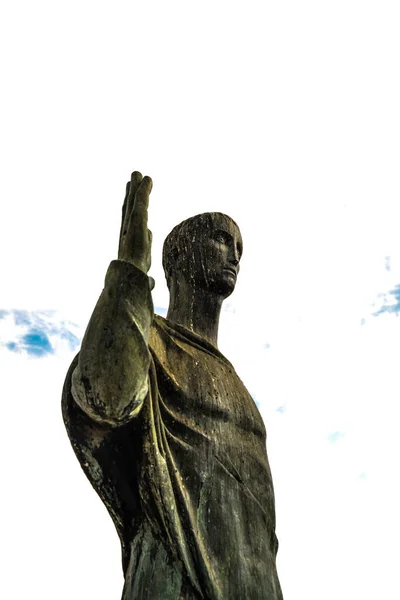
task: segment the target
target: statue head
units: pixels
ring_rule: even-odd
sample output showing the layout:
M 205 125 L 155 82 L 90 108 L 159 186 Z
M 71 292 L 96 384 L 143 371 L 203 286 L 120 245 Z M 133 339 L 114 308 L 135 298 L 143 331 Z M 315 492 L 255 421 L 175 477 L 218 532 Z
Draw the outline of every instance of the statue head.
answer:
M 213 292 L 225 298 L 231 294 L 235 287 L 243 245 L 240 230 L 236 223 L 228 216 L 221 213 L 202 213 L 186 220 L 174 227 L 165 240 L 163 248 L 163 265 L 168 287 L 171 291 L 171 284 L 184 280 L 194 290 L 199 287 L 206 291 Z

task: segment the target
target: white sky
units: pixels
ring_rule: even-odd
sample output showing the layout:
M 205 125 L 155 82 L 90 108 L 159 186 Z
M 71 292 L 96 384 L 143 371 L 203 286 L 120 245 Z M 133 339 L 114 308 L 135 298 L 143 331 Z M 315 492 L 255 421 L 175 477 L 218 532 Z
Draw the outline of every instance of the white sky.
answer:
M 400 325 L 396 313 L 373 316 L 400 280 L 399 204 L 400 114 L 400 8 L 396 1 L 167 2 L 19 1 L 3 2 L 0 11 L 1 92 L 0 195 L 1 309 L 51 309 L 84 328 L 96 300 L 110 259 L 115 259 L 124 186 L 133 169 L 154 177 L 149 219 L 154 238 L 153 267 L 155 304 L 165 308 L 168 296 L 161 269 L 161 245 L 171 227 L 188 216 L 211 209 L 228 213 L 239 223 L 245 241 L 239 288 L 228 301 L 221 325 L 220 345 L 262 408 L 268 431 L 268 448 L 275 484 L 280 547 L 278 565 L 285 600 L 400 599 L 397 562 L 399 537 L 398 428 Z M 8 558 L 0 583 L 0 596 L 12 600 L 28 596 L 46 599 L 107 600 L 120 597 L 122 589 L 119 543 L 111 521 L 73 457 L 60 417 L 61 385 L 72 354 L 61 345 L 54 356 L 35 360 L 0 348 L 0 388 L 4 409 L 1 442 L 3 468 L 1 540 Z M 12 323 L 0 329 L 0 342 L 13 337 Z

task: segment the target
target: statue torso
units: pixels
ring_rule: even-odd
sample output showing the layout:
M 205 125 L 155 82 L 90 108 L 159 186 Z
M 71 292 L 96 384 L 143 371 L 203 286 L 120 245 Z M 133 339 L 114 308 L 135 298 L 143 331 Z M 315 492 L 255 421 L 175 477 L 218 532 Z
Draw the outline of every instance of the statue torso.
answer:
M 257 407 L 230 363 L 212 346 L 191 332 L 157 317 L 150 338 L 150 347 L 154 361 L 158 390 L 156 404 L 160 414 L 156 421 L 172 484 L 174 506 L 168 515 L 168 509 L 163 508 L 159 523 L 173 521 L 173 527 L 167 529 L 178 547 L 178 555 L 188 554 L 189 578 L 187 598 L 195 597 L 195 584 L 191 590 L 190 572 L 194 573 L 193 580 L 198 581 L 206 598 L 214 600 L 233 599 L 275 600 L 281 598 L 275 563 L 276 550 L 274 496 L 271 476 L 267 457 L 265 427 Z M 155 534 L 151 544 L 156 555 L 164 554 Z M 139 571 L 148 579 L 149 570 L 143 566 Z M 147 580 L 149 598 L 153 583 Z M 146 530 L 147 539 L 153 536 Z

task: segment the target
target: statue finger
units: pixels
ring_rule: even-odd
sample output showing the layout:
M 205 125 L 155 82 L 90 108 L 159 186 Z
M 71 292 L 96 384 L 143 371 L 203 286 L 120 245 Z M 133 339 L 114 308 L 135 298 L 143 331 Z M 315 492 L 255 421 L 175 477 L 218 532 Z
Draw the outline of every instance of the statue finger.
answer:
M 129 234 L 129 238 L 128 243 L 131 243 L 135 250 L 136 256 L 141 257 L 145 256 L 148 250 L 149 246 L 149 239 L 147 227 L 147 218 L 138 218 L 137 213 L 132 213 L 130 222 L 128 226 Z
M 149 200 L 149 196 L 151 192 L 152 188 L 152 182 L 151 177 L 145 176 L 142 180 L 137 190 L 135 197 L 135 203 L 133 208 L 133 212 L 136 218 L 144 221 L 147 228 L 147 220 Z
M 130 188 L 130 182 L 127 182 L 126 187 L 126 191 L 124 200 L 122 208 L 122 215 L 121 224 L 120 237 L 121 237 L 123 233 L 125 220 L 126 214 L 126 209 Z
M 121 228 L 120 237 L 125 236 L 127 232 L 135 200 L 135 195 L 138 188 L 142 179 L 141 172 L 136 171 L 131 174 L 131 180 L 127 183 L 126 190 L 126 194 L 123 207 Z
M 141 184 L 143 178 L 140 172 L 134 171 L 131 175 L 129 194 L 127 199 L 126 214 L 126 220 L 130 220 L 129 219 L 134 208 L 135 198 L 137 191 Z

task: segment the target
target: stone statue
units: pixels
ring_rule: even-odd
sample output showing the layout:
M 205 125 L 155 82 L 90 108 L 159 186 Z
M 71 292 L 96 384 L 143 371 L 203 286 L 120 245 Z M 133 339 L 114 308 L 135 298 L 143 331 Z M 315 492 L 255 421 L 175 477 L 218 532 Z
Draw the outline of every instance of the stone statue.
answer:
M 118 259 L 110 263 L 103 289 L 84 336 L 80 352 L 71 365 L 63 390 L 63 416 L 71 443 L 85 473 L 108 509 L 120 537 L 125 581 L 122 600 L 281 600 L 282 594 L 276 570 L 277 539 L 275 533 L 275 514 L 273 485 L 266 450 L 266 431 L 259 411 L 231 364 L 217 349 L 218 325 L 222 301 L 234 291 L 242 250 L 242 240 L 238 226 L 231 218 L 219 213 L 200 214 L 176 226 L 164 241 L 163 264 L 170 293 L 170 302 L 167 319 L 154 315 L 151 295 L 152 281 L 147 275 L 151 260 L 151 234 L 147 227 L 148 202 L 152 186 L 152 180 L 134 171 L 127 186 L 123 210 Z

